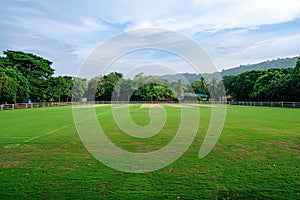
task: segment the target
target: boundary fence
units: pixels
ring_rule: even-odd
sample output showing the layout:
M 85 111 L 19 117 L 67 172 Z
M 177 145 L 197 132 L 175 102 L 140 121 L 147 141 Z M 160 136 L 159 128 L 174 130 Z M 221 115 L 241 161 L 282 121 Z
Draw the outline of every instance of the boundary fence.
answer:
M 128 104 L 128 102 L 129 101 L 90 101 L 86 102 L 52 102 L 30 103 L 25 103 L 5 104 L 1 104 L 0 106 L 0 110 L 26 109 L 36 108 L 49 107 L 65 106 L 72 105 L 82 105 L 103 104 Z M 192 104 L 225 104 L 229 105 L 248 106 L 254 106 L 275 107 L 300 108 L 300 102 L 274 102 L 242 101 L 182 101 L 179 103 Z M 178 103 L 180 102 L 172 101 L 130 101 L 129 103 L 132 104 L 153 104 L 160 103 L 158 104 L 174 103 Z
M 22 109 L 38 108 L 45 107 L 49 107 L 62 106 L 71 105 L 75 103 L 76 102 L 42 102 L 40 103 L 24 103 L 6 104 L 1 104 L 0 106 L 0 110 L 5 110 Z M 76 103 L 77 105 L 77 102 Z
M 296 108 L 300 108 L 300 102 L 269 102 L 241 101 L 181 101 L 180 103 L 189 104 L 224 104 L 231 105 L 250 106 L 257 106 L 276 107 L 285 107 Z M 150 104 L 157 103 L 161 104 L 172 103 L 178 103 L 180 102 L 174 101 L 130 101 L 129 103 L 132 104 Z M 129 101 L 94 101 L 96 102 L 92 102 L 92 104 L 128 104 L 128 102 Z
M 276 107 L 285 107 L 296 108 L 300 108 L 300 102 L 250 102 L 238 101 L 240 102 L 232 101 L 228 101 L 227 104 L 232 105 L 250 106 L 259 106 Z

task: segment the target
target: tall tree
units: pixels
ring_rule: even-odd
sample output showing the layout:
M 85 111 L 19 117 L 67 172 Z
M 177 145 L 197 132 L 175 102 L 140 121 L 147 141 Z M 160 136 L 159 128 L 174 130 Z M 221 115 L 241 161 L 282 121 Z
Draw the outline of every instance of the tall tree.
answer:
M 28 80 L 19 72 L 14 69 L 10 67 L 5 67 L 7 68 L 0 68 L 0 72 L 2 75 L 0 76 L 4 76 L 5 75 L 9 77 L 14 84 L 15 85 L 16 93 L 15 97 L 12 99 L 7 99 L 7 101 L 14 102 L 18 101 L 19 102 L 23 102 L 25 98 L 26 99 L 28 98 L 29 94 L 30 93 Z M 12 91 L 10 87 L 9 87 L 5 89 L 10 89 L 8 90 Z M 10 96 L 13 97 L 14 95 Z M 1 88 L 4 89 L 6 88 Z
M 209 93 L 207 81 L 202 75 L 199 80 L 199 92 L 203 94 L 209 95 Z
M 229 94 L 235 99 L 239 101 L 246 101 L 251 100 L 250 94 L 254 91 L 253 90 L 255 83 L 261 75 L 265 74 L 267 72 L 265 71 L 254 70 L 252 71 L 248 71 L 235 76 L 224 77 L 224 83 L 228 94 Z
M 88 99 L 90 101 L 95 101 L 95 96 L 97 91 L 97 87 L 98 83 L 102 80 L 102 77 L 100 76 L 96 76 L 98 77 L 95 77 L 88 81 L 88 88 L 85 95 Z
M 82 78 L 76 77 L 74 77 L 74 81 L 73 94 L 73 101 L 81 101 L 84 97 L 84 93 L 85 95 L 88 86 L 87 84 L 87 80 Z
M 17 97 L 17 84 L 15 80 L 3 72 L 0 72 L 0 103 L 4 103 L 6 104 L 10 101 L 15 102 Z
M 290 94 L 292 98 L 290 99 L 293 101 L 300 101 L 300 55 L 297 60 L 297 62 L 292 74 L 290 85 Z
M 99 82 L 97 85 L 96 98 L 94 98 L 98 101 L 109 101 L 112 99 L 112 95 L 114 95 L 113 91 L 117 84 L 119 84 L 119 80 L 121 79 L 123 75 L 122 74 L 117 72 L 114 72 L 104 76 L 103 77 Z M 119 89 L 118 92 L 120 92 Z
M 155 83 L 148 83 L 144 85 L 135 90 L 131 100 L 152 101 L 167 101 L 171 100 L 176 99 L 176 96 L 171 89 L 167 88 L 166 86 Z
M 70 101 L 72 97 L 74 81 L 72 77 L 68 76 L 59 76 L 57 77 L 51 77 L 48 81 L 48 100 L 52 102 L 52 101 L 56 101 L 60 102 L 63 101 L 63 102 Z
M 177 96 L 178 100 L 182 100 L 184 95 L 184 91 L 185 89 L 182 79 L 179 79 L 175 84 L 175 89 Z
M 140 74 L 135 75 L 133 79 L 135 84 L 136 89 L 137 88 L 142 86 L 146 84 L 150 81 L 150 77 L 148 76 L 146 76 L 142 73 L 138 73 Z
M 210 99 L 211 97 L 214 100 L 218 100 L 219 95 L 218 84 L 218 79 L 214 77 L 213 77 L 210 82 L 208 87 Z
M 279 70 L 276 69 L 272 70 L 268 70 L 268 73 L 266 73 L 258 78 L 250 95 L 251 100 L 255 100 L 264 101 L 266 100 L 271 101 L 284 101 L 288 99 L 288 94 L 287 94 L 290 76 L 290 74 L 284 74 L 282 70 L 278 69 Z
M 300 78 L 299 73 L 297 76 L 297 68 L 284 68 L 282 69 L 272 69 L 257 71 L 253 71 L 245 72 L 241 74 L 234 76 L 224 77 L 224 83 L 227 93 L 231 95 L 234 99 L 239 100 L 246 101 L 250 100 L 259 101 L 300 101 Z
M 135 85 L 133 80 L 129 79 L 124 79 L 121 84 L 120 100 L 127 101 L 129 101 L 132 96 L 134 92 L 135 91 L 134 86 Z
M 16 51 L 8 50 L 3 52 L 6 57 L 6 62 L 9 63 L 8 65 L 19 71 L 23 76 L 27 78 L 27 79 L 30 84 L 30 98 L 39 101 L 44 101 L 47 96 L 46 91 L 47 93 L 47 80 L 54 74 L 54 70 L 51 67 L 52 62 L 46 59 L 33 54 L 21 52 L 22 51 Z
M 197 93 L 195 94 L 200 94 L 207 95 L 209 98 L 209 90 L 207 80 L 202 76 L 200 76 L 199 80 L 194 82 L 190 84 L 194 91 L 190 91 L 193 92 Z M 208 101 L 208 98 L 207 99 Z

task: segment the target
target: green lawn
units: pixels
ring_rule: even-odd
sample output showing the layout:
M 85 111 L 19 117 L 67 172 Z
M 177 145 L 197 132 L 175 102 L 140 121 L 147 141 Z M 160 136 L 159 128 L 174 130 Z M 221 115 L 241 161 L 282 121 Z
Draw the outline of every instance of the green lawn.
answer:
M 228 106 L 225 125 L 221 136 L 217 144 L 207 157 L 199 160 L 198 153 L 208 127 L 211 107 L 200 107 L 200 124 L 197 136 L 187 152 L 174 163 L 158 171 L 136 174 L 117 171 L 104 165 L 90 155 L 81 142 L 74 126 L 71 107 L 61 107 L 0 111 L 0 175 L 1 179 L 0 192 L 0 199 L 300 199 L 300 109 L 259 107 Z M 147 139 L 137 139 L 122 133 L 112 118 L 111 107 L 105 106 L 96 108 L 100 124 L 109 138 L 116 144 L 126 150 L 134 152 L 147 152 L 156 150 L 167 144 L 174 137 L 180 120 L 179 115 L 180 109 L 164 105 L 168 116 L 164 129 L 159 134 Z M 131 105 L 130 110 L 133 119 L 137 124 L 146 125 L 150 122 L 147 108 L 142 109 L 135 105 Z

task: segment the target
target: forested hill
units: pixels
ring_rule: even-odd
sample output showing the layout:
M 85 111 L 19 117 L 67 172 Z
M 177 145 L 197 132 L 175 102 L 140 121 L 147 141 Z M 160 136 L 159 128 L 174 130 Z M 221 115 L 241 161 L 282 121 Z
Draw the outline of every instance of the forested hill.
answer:
M 208 79 L 210 79 L 214 77 L 218 78 L 221 74 L 222 77 L 232 75 L 236 75 L 242 73 L 246 71 L 255 70 L 262 70 L 274 68 L 294 68 L 296 64 L 297 60 L 298 57 L 293 57 L 291 58 L 279 58 L 275 60 L 260 62 L 262 63 L 244 65 L 240 65 L 239 67 L 232 68 L 213 73 L 207 74 L 209 73 L 202 74 L 202 76 Z M 175 82 L 177 81 L 183 77 L 190 83 L 199 80 L 199 74 L 191 73 L 183 73 L 181 74 L 168 75 L 164 75 L 161 77 L 168 80 L 171 82 Z
M 233 68 L 225 70 L 221 70 L 223 71 L 221 73 L 222 77 L 226 76 L 239 74 L 246 71 L 255 70 L 262 70 L 274 68 L 294 68 L 296 64 L 297 60 L 298 57 L 295 57 L 291 58 L 285 58 L 281 59 L 279 58 L 275 60 L 267 61 L 255 64 L 247 65 L 241 65 L 238 67 Z

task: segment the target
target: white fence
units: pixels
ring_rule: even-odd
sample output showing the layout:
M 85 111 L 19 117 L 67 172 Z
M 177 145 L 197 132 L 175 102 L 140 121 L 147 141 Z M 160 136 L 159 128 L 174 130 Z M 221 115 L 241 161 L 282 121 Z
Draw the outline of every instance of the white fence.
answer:
M 39 103 L 17 103 L 15 104 L 15 108 L 18 109 L 22 108 L 24 109 L 31 108 L 48 107 L 63 106 L 70 105 L 73 103 L 71 102 L 41 102 Z
M 231 105 L 250 106 L 258 106 L 277 107 L 285 107 L 296 108 L 300 108 L 300 102 L 266 102 L 242 101 L 182 101 L 179 103 L 191 104 L 226 104 Z M 131 101 L 128 103 L 132 104 L 155 103 L 163 104 L 166 103 L 177 103 L 179 102 L 173 101 Z M 112 101 L 114 102 L 108 101 L 96 101 L 95 104 L 126 104 L 129 102 L 125 101 Z
M 62 106 L 71 105 L 75 103 L 75 102 L 43 102 L 41 103 L 22 103 L 8 104 L 4 104 L 0 105 L 0 110 L 5 110 L 22 109 L 38 108 L 43 107 L 49 107 Z M 77 102 L 76 103 L 77 105 Z
M 240 102 L 232 101 L 228 101 L 227 104 L 234 105 L 251 106 L 261 106 L 278 107 L 287 107 L 296 108 L 300 108 L 300 102 L 248 102 L 238 101 Z
M 49 107 L 64 106 L 72 105 L 93 104 L 128 104 L 128 103 L 127 101 L 90 101 L 88 102 L 52 102 L 30 103 L 22 103 L 8 104 L 4 104 L 0 105 L 0 110 L 26 109 L 35 108 Z M 300 102 L 259 102 L 251 101 L 253 102 L 247 101 L 183 101 L 179 103 L 196 104 L 226 104 L 230 105 L 249 106 L 258 106 L 279 107 L 300 108 Z M 130 101 L 129 104 L 145 104 L 145 103 L 149 104 L 158 103 L 162 104 L 167 103 L 177 103 L 179 102 L 161 101 Z

